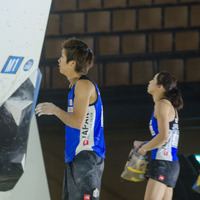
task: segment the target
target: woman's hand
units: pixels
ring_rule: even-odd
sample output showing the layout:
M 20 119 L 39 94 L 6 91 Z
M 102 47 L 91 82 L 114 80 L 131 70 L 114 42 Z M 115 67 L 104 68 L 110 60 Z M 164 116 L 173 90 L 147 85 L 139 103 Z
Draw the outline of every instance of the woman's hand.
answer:
M 133 144 L 135 148 L 139 148 L 144 142 L 145 144 L 145 141 L 134 141 Z
M 143 148 L 142 147 L 138 149 L 137 152 L 139 154 L 143 156 L 146 155 L 147 151 Z
M 144 156 L 147 152 L 143 147 L 143 145 L 147 143 L 147 141 L 134 141 L 133 145 L 134 145 L 135 148 L 138 148 L 137 153 Z

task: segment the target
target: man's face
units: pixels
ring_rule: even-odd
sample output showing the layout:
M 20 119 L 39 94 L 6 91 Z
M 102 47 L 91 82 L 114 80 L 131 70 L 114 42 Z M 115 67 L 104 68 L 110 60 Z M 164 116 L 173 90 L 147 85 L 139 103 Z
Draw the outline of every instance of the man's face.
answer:
M 74 70 L 74 61 L 69 61 L 67 64 L 66 50 L 64 49 L 63 48 L 61 52 L 61 56 L 58 61 L 58 62 L 60 73 L 68 77 Z

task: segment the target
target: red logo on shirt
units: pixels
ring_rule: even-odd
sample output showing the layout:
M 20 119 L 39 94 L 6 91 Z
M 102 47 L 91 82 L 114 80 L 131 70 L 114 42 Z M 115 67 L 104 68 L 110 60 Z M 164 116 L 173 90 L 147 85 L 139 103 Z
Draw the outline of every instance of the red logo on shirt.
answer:
M 160 175 L 159 176 L 158 180 L 163 181 L 164 181 L 164 176 Z
M 90 195 L 85 194 L 84 196 L 84 200 L 90 200 Z
M 167 156 L 168 156 L 168 152 L 166 151 L 164 151 L 164 155 Z
M 88 140 L 84 140 L 83 142 L 83 146 L 89 145 L 89 141 Z

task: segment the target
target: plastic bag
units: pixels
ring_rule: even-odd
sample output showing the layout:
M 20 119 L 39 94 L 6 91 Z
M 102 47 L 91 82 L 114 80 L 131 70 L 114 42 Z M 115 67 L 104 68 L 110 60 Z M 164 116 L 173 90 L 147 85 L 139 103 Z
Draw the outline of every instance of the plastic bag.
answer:
M 121 178 L 131 181 L 137 182 L 145 180 L 145 174 L 147 170 L 148 161 L 147 156 L 148 155 L 143 156 L 138 154 L 137 152 L 138 148 L 133 147 L 130 152 L 128 158 L 128 159 L 125 165 L 124 170 L 121 175 Z

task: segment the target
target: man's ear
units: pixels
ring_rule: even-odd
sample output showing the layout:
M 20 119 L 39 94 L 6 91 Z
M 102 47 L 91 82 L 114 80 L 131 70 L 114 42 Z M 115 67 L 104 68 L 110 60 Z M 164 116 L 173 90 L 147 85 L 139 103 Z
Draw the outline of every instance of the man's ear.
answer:
M 76 62 L 77 61 L 74 60 L 70 61 L 69 65 L 70 63 L 70 67 L 71 66 L 75 67 L 76 66 Z

